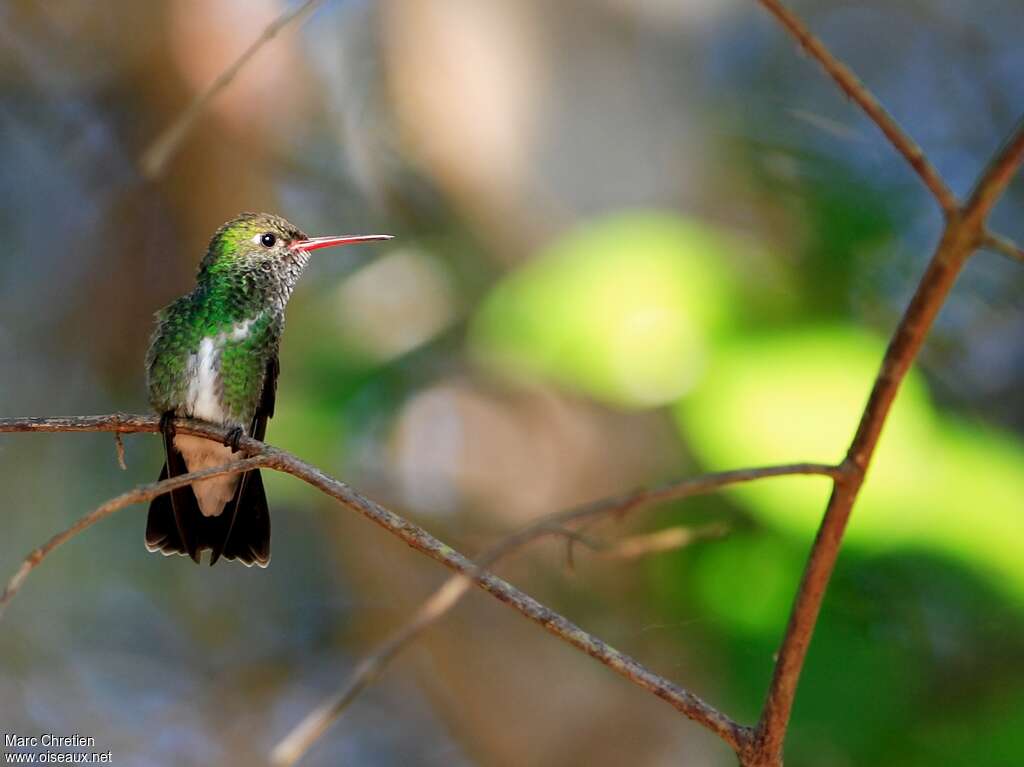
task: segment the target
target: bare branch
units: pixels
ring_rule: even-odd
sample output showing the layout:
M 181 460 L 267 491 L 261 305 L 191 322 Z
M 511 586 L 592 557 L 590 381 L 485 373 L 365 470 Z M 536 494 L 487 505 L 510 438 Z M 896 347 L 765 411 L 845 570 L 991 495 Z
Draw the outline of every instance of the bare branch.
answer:
M 441 587 L 419 608 L 413 618 L 379 647 L 377 651 L 360 662 L 345 688 L 336 698 L 329 700 L 313 711 L 271 750 L 270 761 L 276 767 L 283 767 L 295 764 L 322 735 L 360 693 L 375 680 L 394 657 L 424 630 L 451 609 L 455 604 L 473 585 L 473 579 L 464 575 L 456 575 L 447 579 Z
M 774 16 L 808 54 L 817 61 L 845 94 L 859 106 L 884 134 L 895 149 L 903 156 L 935 198 L 947 217 L 956 213 L 959 208 L 958 200 L 918 145 L 902 128 L 865 85 L 845 64 L 838 60 L 820 40 L 814 36 L 802 21 L 779 0 L 757 0 L 760 4 Z
M 836 483 L 811 550 L 789 620 L 753 745 L 744 762 L 747 767 L 775 767 L 782 764 L 782 747 L 799 678 L 828 583 L 837 558 L 844 531 L 895 396 L 964 264 L 983 240 L 986 218 L 1024 156 L 1024 123 L 1020 123 L 978 181 L 965 209 L 949 218 L 942 237 L 889 344 L 844 464 L 849 473 Z
M 442 585 L 416 612 L 413 618 L 378 647 L 373 653 L 362 660 L 341 692 L 312 711 L 275 746 L 270 756 L 271 762 L 276 767 L 289 767 L 297 763 L 302 757 L 326 732 L 363 690 L 369 686 L 401 651 L 453 608 L 469 590 L 473 582 L 469 576 L 455 575 L 446 580 Z M 637 536 L 622 541 L 621 545 L 609 547 L 600 553 L 611 558 L 631 559 L 655 551 L 664 551 L 681 548 L 700 539 L 723 535 L 727 529 L 722 525 L 708 525 L 703 528 L 693 529 L 674 527 L 646 536 Z M 492 566 L 500 557 L 510 554 L 512 550 L 503 548 L 500 552 L 482 558 L 480 568 Z M 572 532 L 552 526 L 548 532 L 563 534 Z M 529 541 L 519 538 L 518 542 L 521 546 Z
M 965 221 L 965 225 L 983 232 L 983 224 L 998 200 L 1002 196 L 1024 159 L 1024 119 L 1022 117 L 979 178 L 964 208 L 963 214 Z
M 114 438 L 115 440 L 115 448 L 118 464 L 122 471 L 126 471 L 127 469 L 124 443 L 120 432 L 115 432 Z
M 259 456 L 230 462 L 221 466 L 181 475 L 176 477 L 137 487 L 118 496 L 85 515 L 68 528 L 55 535 L 28 555 L 19 569 L 9 580 L 0 599 L 0 618 L 31 572 L 56 548 L 93 525 L 125 507 L 146 501 L 169 491 L 209 477 L 242 472 L 268 465 L 270 458 Z
M 245 66 L 259 51 L 266 44 L 291 22 L 313 10 L 323 0 L 306 0 L 301 5 L 284 11 L 266 27 L 255 41 L 202 92 L 195 97 L 185 110 L 153 141 L 140 158 L 140 164 L 144 175 L 152 179 L 161 175 L 171 157 L 176 153 L 182 142 L 212 100 L 222 91 L 231 84 Z
M 1024 262 L 1024 250 L 1012 240 L 995 232 L 988 231 L 983 236 L 981 243 L 981 247 L 1001 254 L 1013 260 L 1020 262 Z
M 728 526 L 720 523 L 714 523 L 699 527 L 676 526 L 663 529 L 652 533 L 632 536 L 609 546 L 599 546 L 596 550 L 598 555 L 607 559 L 622 560 L 630 560 L 680 549 L 699 541 L 724 537 L 729 531 Z

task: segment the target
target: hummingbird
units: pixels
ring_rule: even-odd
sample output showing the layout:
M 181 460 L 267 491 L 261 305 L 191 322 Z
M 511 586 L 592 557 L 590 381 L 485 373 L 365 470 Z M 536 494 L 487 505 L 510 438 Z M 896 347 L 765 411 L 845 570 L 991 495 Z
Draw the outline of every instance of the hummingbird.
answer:
M 150 404 L 160 416 L 165 458 L 159 480 L 224 464 L 237 457 L 243 434 L 262 441 L 274 408 L 279 367 L 278 352 L 283 331 L 286 304 L 313 251 L 323 248 L 391 239 L 390 235 L 308 237 L 292 223 L 274 214 L 245 212 L 222 225 L 213 236 L 199 267 L 194 289 L 156 313 L 157 324 L 145 359 Z M 145 544 L 150 552 L 187 555 L 199 564 L 202 550 L 209 549 L 211 566 L 221 557 L 266 568 L 270 559 L 270 516 L 259 470 L 205 479 L 154 498 L 148 510 Z M 224 443 L 176 433 L 172 424 L 175 416 L 194 418 L 230 428 Z

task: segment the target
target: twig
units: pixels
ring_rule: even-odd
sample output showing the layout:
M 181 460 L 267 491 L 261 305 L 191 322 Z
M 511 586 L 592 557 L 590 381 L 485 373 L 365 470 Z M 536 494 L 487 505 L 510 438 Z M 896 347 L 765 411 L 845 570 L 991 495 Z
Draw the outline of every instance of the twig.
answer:
M 181 475 L 176 477 L 137 487 L 118 496 L 85 515 L 68 528 L 55 535 L 27 556 L 19 569 L 9 580 L 0 598 L 0 618 L 2 618 L 7 606 L 14 598 L 28 576 L 53 550 L 103 519 L 128 506 L 150 500 L 163 493 L 209 477 L 242 472 L 268 465 L 269 459 L 263 455 L 230 462 L 221 466 Z
M 981 246 L 987 249 L 1003 255 L 1019 262 L 1024 262 L 1024 250 L 1012 240 L 997 233 L 989 231 L 984 234 L 981 244 Z
M 598 501 L 544 517 L 518 532 L 503 539 L 482 554 L 472 572 L 452 576 L 419 608 L 412 619 L 400 628 L 358 665 L 342 691 L 313 710 L 274 747 L 270 758 L 275 767 L 289 767 L 297 762 L 342 714 L 364 688 L 370 685 L 398 653 L 455 606 L 469 589 L 473 582 L 499 561 L 528 544 L 546 535 L 565 535 L 571 539 L 578 537 L 566 525 L 593 520 L 599 516 L 628 513 L 659 502 L 705 494 L 729 485 L 778 476 L 809 475 L 839 476 L 837 467 L 817 464 L 793 464 L 710 474 Z M 673 528 L 648 536 L 640 536 L 624 541 L 621 553 L 616 546 L 608 549 L 609 555 L 627 558 L 651 551 L 680 547 L 700 538 L 718 536 L 725 533 L 724 525 L 714 524 L 697 529 Z M 722 733 L 694 714 L 707 715 L 708 710 L 680 711 L 712 730 L 735 750 L 742 750 L 750 732 L 734 723 Z M 667 533 L 673 534 L 670 547 Z
M 306 0 L 301 5 L 283 12 L 269 24 L 249 47 L 211 83 L 209 87 L 195 97 L 185 110 L 153 141 L 140 158 L 140 164 L 144 175 L 151 179 L 161 175 L 171 157 L 176 153 L 181 143 L 212 100 L 222 91 L 229 86 L 248 62 L 272 39 L 286 26 L 301 16 L 313 10 L 322 0 Z
M 449 578 L 417 611 L 410 621 L 378 648 L 376 652 L 361 661 L 345 688 L 335 699 L 327 701 L 304 718 L 302 722 L 274 747 L 270 756 L 271 764 L 278 767 L 295 764 L 324 733 L 358 695 L 364 689 L 376 679 L 388 664 L 403 648 L 452 607 L 472 585 L 472 581 L 468 576 L 458 575 Z
M 808 54 L 818 62 L 844 93 L 860 107 L 888 139 L 894 148 L 903 156 L 935 198 L 947 217 L 953 215 L 959 208 L 958 200 L 918 145 L 902 128 L 865 85 L 845 64 L 838 60 L 820 40 L 814 36 L 798 17 L 778 0 L 757 0 L 760 4 L 774 16 Z
M 118 464 L 122 471 L 126 471 L 127 469 L 124 443 L 120 432 L 115 432 L 114 438 L 115 442 L 115 447 Z
M 1020 123 L 979 179 L 964 209 L 949 217 L 944 233 L 890 342 L 844 464 L 849 474 L 837 481 L 813 545 L 795 600 L 752 748 L 744 756 L 745 767 L 776 767 L 782 763 L 782 748 L 799 677 L 846 526 L 893 401 L 902 382 L 966 260 L 983 241 L 986 218 L 1024 157 L 1024 123 Z
M 984 223 L 996 203 L 1001 197 L 1018 170 L 1024 156 L 1024 118 L 1021 118 L 979 178 L 963 210 L 963 216 L 966 226 L 977 230 L 977 235 L 980 240 L 984 232 Z
M 363 690 L 379 677 L 382 672 L 401 651 L 453 608 L 472 586 L 472 579 L 464 575 L 455 575 L 446 580 L 442 585 L 416 612 L 413 618 L 378 647 L 373 653 L 362 660 L 341 692 L 312 711 L 275 746 L 270 756 L 271 762 L 276 767 L 289 767 L 297 763 L 302 757 L 326 732 Z M 606 557 L 627 559 L 653 552 L 680 548 L 702 538 L 715 537 L 725 534 L 726 528 L 722 525 L 709 525 L 695 530 L 679 527 L 670 528 L 647 536 L 635 536 L 601 552 Z M 503 550 L 501 554 L 488 561 L 487 557 L 482 558 L 480 568 L 492 566 L 500 556 L 508 555 L 512 550 Z M 565 529 L 559 529 L 558 534 L 572 533 Z M 528 541 L 519 539 L 520 546 Z
M 714 523 L 699 527 L 675 526 L 647 534 L 631 536 L 609 546 L 597 548 L 597 554 L 604 558 L 618 560 L 631 560 L 651 555 L 673 551 L 686 547 L 698 541 L 720 538 L 728 534 L 729 527 L 720 523 Z

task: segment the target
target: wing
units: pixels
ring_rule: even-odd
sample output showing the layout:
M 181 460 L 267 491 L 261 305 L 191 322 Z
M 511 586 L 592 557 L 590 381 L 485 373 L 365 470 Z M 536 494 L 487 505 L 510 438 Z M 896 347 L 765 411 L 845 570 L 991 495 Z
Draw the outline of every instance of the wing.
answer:
M 212 566 L 226 550 L 244 549 L 243 543 L 248 543 L 254 552 L 258 552 L 257 561 L 264 566 L 269 559 L 269 514 L 258 473 L 255 469 L 242 475 L 233 498 L 229 501 L 221 515 L 226 522 L 226 534 L 212 550 L 210 562 Z M 268 359 L 260 398 L 248 433 L 255 439 L 263 441 L 265 435 L 267 422 L 274 414 L 277 380 L 280 370 L 277 354 Z M 254 515 L 267 522 L 257 525 L 245 524 L 244 529 L 248 531 L 258 531 L 261 540 L 248 542 L 238 541 L 232 547 L 228 546 L 240 514 Z M 248 487 L 254 474 L 259 485 L 259 492 L 247 493 Z M 247 508 L 246 501 L 251 501 L 254 508 Z

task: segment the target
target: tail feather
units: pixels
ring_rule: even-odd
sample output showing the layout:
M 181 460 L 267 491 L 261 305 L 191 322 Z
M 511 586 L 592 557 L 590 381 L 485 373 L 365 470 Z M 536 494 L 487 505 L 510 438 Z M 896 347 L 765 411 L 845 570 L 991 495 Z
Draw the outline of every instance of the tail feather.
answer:
M 189 557 L 189 552 L 182 539 L 174 511 L 171 494 L 167 493 L 156 497 L 152 500 L 149 508 L 145 538 L 146 549 L 152 552 L 160 552 L 166 555 L 179 554 Z M 165 462 L 158 481 L 162 481 L 167 478 L 168 472 L 167 464 Z
M 203 516 L 190 486 L 158 496 L 152 500 L 149 509 L 145 539 L 146 550 L 167 555 L 178 554 L 190 557 L 199 564 L 201 552 L 205 549 L 211 550 L 210 565 L 214 564 L 221 556 L 229 560 L 237 560 L 248 566 L 256 565 L 266 568 L 270 559 L 270 517 L 261 477 L 258 469 L 246 473 L 238 484 L 235 496 L 220 515 L 213 517 Z M 160 480 L 166 479 L 170 473 L 166 462 L 160 474 Z M 184 472 L 179 470 L 173 476 Z
M 270 517 L 260 471 L 252 470 L 243 477 L 235 497 L 220 516 L 233 521 L 223 541 L 222 555 L 229 560 L 237 560 L 248 566 L 256 565 L 267 568 L 270 560 Z M 211 558 L 211 565 L 216 563 L 216 548 Z

